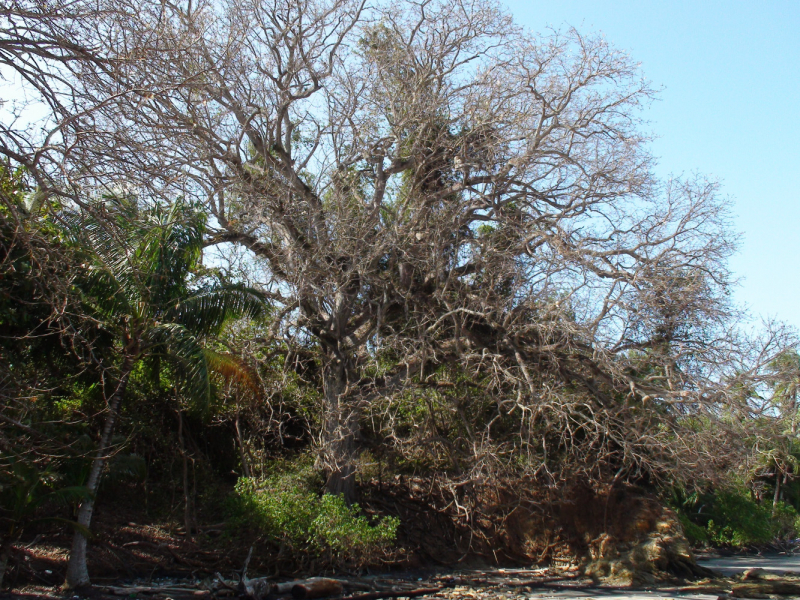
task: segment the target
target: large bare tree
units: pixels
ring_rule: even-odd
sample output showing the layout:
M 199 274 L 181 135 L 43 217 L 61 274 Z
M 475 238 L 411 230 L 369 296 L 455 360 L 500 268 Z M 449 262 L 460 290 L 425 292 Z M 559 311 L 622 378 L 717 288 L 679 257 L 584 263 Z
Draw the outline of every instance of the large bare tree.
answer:
M 44 2 L 25 0 L 10 0 L 0 5 L 0 76 L 4 90 L 0 96 L 0 156 L 5 166 L 22 167 L 42 193 L 65 193 L 61 167 L 73 141 L 68 134 L 73 120 L 95 108 L 81 93 L 77 74 L 86 69 L 103 69 L 105 60 L 102 54 L 103 22 L 116 8 L 103 0 L 55 0 Z
M 696 471 L 714 463 L 715 455 L 693 427 L 681 428 L 687 414 L 719 415 L 719 404 L 727 402 L 725 366 L 734 347 L 729 333 L 726 258 L 734 246 L 716 184 L 699 177 L 657 181 L 639 118 L 654 93 L 633 62 L 599 37 L 584 37 L 573 31 L 537 36 L 521 29 L 491 0 L 405 0 L 367 4 L 365 0 L 144 1 L 128 8 L 124 0 L 103 24 L 105 66 L 80 72 L 81 97 L 95 109 L 70 121 L 74 133 L 66 176 L 75 190 L 115 182 L 135 187 L 143 198 L 181 194 L 205 201 L 214 226 L 206 244 L 244 248 L 251 252 L 276 307 L 274 332 L 288 344 L 318 349 L 322 403 L 319 447 L 330 491 L 352 497 L 360 421 L 374 407 L 390 408 L 408 389 L 441 384 L 443 369 L 454 368 L 494 401 L 497 417 L 514 413 L 520 429 L 513 464 L 539 471 L 551 442 L 591 473 L 599 465 L 664 472 L 680 464 Z M 473 435 L 474 475 L 509 459 L 498 447 L 490 419 Z

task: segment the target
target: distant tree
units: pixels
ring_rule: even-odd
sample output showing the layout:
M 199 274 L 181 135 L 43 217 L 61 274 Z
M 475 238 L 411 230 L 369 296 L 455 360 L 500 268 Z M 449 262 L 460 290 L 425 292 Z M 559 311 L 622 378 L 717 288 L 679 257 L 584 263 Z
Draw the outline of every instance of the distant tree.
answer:
M 800 390 L 800 354 L 793 349 L 782 353 L 770 364 L 771 380 L 773 390 L 771 408 L 774 414 L 769 415 L 769 420 L 774 422 L 774 433 L 771 437 L 773 442 L 769 452 L 774 468 L 774 480 L 773 513 L 782 497 L 781 493 L 797 464 L 798 456 L 798 420 L 799 416 L 798 394 Z

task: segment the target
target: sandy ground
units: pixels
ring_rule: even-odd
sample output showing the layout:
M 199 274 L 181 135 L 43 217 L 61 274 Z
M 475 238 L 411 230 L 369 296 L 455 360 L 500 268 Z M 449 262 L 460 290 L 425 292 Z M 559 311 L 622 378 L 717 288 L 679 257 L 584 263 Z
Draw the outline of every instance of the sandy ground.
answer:
M 536 590 L 517 596 L 532 599 L 601 600 L 717 600 L 718 594 L 685 593 L 671 590 L 626 590 L 618 589 L 578 589 Z M 800 572 L 800 555 L 774 555 L 770 556 L 750 556 L 704 557 L 699 560 L 701 564 L 726 576 L 736 575 L 750 568 L 760 568 L 770 572 L 782 574 L 788 572 Z
M 537 592 L 531 593 L 527 598 L 544 599 L 585 600 L 666 600 L 680 599 L 685 600 L 717 600 L 719 594 L 697 594 L 663 591 L 647 591 L 639 590 L 633 591 L 617 590 L 596 590 Z
M 787 572 L 800 572 L 800 554 L 796 555 L 739 556 L 719 557 L 701 557 L 698 562 L 706 567 L 719 572 L 726 576 L 735 575 L 751 568 L 760 568 L 772 572 L 781 574 Z
M 695 591 L 682 591 L 677 588 L 666 588 L 648 590 L 605 587 L 587 587 L 588 580 L 571 577 L 543 577 L 540 584 L 523 573 L 533 573 L 522 568 L 482 571 L 483 585 L 477 585 L 469 580 L 478 573 L 467 571 L 452 574 L 462 581 L 452 587 L 446 587 L 434 595 L 423 597 L 432 600 L 663 600 L 717 600 L 719 593 L 702 593 Z M 757 556 L 702 557 L 701 564 L 726 576 L 732 576 L 750 568 L 759 568 L 779 574 L 790 572 L 800 573 L 800 555 L 770 555 Z M 0 600 L 11 598 L 34 600 L 58 598 L 57 593 L 29 589 L 20 594 L 0 594 Z M 418 586 L 439 585 L 449 578 L 441 574 L 432 581 L 414 577 L 407 580 Z M 101 594 L 94 600 L 127 600 L 136 596 L 113 596 Z M 59 598 L 66 600 L 77 600 L 80 596 L 63 595 Z M 520 585 L 521 578 L 529 580 Z

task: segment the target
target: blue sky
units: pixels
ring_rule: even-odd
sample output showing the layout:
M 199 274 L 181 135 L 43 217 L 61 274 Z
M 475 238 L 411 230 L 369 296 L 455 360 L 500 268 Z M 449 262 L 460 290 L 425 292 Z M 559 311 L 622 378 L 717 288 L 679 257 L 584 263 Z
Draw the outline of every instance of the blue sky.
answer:
M 800 0 L 747 1 L 678 0 L 504 0 L 517 21 L 535 31 L 573 26 L 583 33 L 600 32 L 616 47 L 628 52 L 655 86 L 664 88 L 646 115 L 650 129 L 658 138 L 651 148 L 659 160 L 658 175 L 702 173 L 722 181 L 722 194 L 731 198 L 735 229 L 742 234 L 740 249 L 729 265 L 740 281 L 734 300 L 749 307 L 754 316 L 776 318 L 800 328 L 800 108 Z

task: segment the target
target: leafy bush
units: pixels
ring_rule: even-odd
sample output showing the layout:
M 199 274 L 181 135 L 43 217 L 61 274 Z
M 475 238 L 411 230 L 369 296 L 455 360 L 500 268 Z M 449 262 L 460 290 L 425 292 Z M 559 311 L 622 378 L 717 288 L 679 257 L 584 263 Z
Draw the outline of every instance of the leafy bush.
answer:
M 694 543 L 709 543 L 717 545 L 743 546 L 771 542 L 776 539 L 796 538 L 800 529 L 800 516 L 791 504 L 779 503 L 774 513 L 771 502 L 759 503 L 753 498 L 747 485 L 743 481 L 722 490 L 686 493 L 680 490 L 673 490 L 672 504 L 677 510 L 687 538 Z
M 399 518 L 389 516 L 381 518 L 375 525 L 371 525 L 365 516 L 361 515 L 358 504 L 347 505 L 342 496 L 324 494 L 319 498 L 315 507 L 317 511 L 311 526 L 311 535 L 324 549 L 332 551 L 335 556 L 365 556 L 372 551 L 380 549 L 394 541 L 399 523 Z
M 794 507 L 790 504 L 780 502 L 777 507 L 774 517 L 772 518 L 775 531 L 775 537 L 782 539 L 793 539 L 797 537 L 800 532 L 800 516 Z
M 710 519 L 707 526 L 710 540 L 718 544 L 728 544 L 736 546 L 741 546 L 753 543 L 765 543 L 771 541 L 775 536 L 776 530 L 771 513 L 771 506 L 761 505 L 755 502 L 745 490 L 738 489 L 718 493 L 713 504 L 713 512 L 714 518 Z
M 254 478 L 240 478 L 236 484 L 233 506 L 233 520 L 236 525 L 257 529 L 280 543 L 291 551 L 310 553 L 336 563 L 345 561 L 360 563 L 366 562 L 369 556 L 381 551 L 394 541 L 399 521 L 396 517 L 383 517 L 374 525 L 362 514 L 357 504 L 348 505 L 341 496 L 325 494 L 321 496 L 312 490 L 303 476 L 296 473 L 282 473 L 271 476 L 259 484 Z
M 708 542 L 709 538 L 707 530 L 703 527 L 692 522 L 688 516 L 683 513 L 679 513 L 679 519 L 687 539 L 694 544 Z

